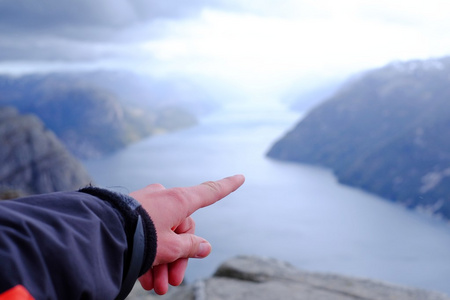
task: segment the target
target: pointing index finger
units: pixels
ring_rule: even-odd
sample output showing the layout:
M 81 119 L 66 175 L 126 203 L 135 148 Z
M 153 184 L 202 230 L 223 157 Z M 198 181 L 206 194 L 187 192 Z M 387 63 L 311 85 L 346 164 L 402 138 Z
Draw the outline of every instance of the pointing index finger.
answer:
M 215 181 L 208 181 L 196 186 L 188 187 L 188 192 L 192 193 L 191 201 L 187 207 L 188 215 L 190 215 L 197 210 L 204 207 L 211 205 L 225 197 L 236 190 L 244 183 L 245 179 L 244 175 L 236 175 L 228 177 Z

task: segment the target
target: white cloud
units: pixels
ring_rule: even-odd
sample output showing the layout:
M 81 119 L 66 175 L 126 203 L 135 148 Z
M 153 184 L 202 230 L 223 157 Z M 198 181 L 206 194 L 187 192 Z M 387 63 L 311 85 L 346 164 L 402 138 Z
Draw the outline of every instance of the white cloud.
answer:
M 446 36 L 434 31 L 434 27 L 387 21 L 379 6 L 373 5 L 374 11 L 369 18 L 366 7 L 356 5 L 357 1 L 353 0 L 338 3 L 324 0 L 320 4 L 326 4 L 321 14 L 314 14 L 309 17 L 296 18 L 292 17 L 284 18 L 257 14 L 224 12 L 215 10 L 204 10 L 200 19 L 171 22 L 163 38 L 146 42 L 141 45 L 141 49 L 161 62 L 160 66 L 168 72 L 177 72 L 197 74 L 209 74 L 259 92 L 268 92 L 289 86 L 293 82 L 303 78 L 320 77 L 327 78 L 385 64 L 393 60 L 402 60 L 416 58 L 427 58 L 431 56 L 450 54 L 450 41 Z M 319 3 L 315 9 L 311 3 L 310 11 L 318 10 Z M 418 16 L 411 12 L 411 18 L 416 20 Z M 420 8 L 410 8 L 413 12 Z
M 117 4 L 102 14 L 99 5 L 88 16 L 91 26 L 83 27 L 77 32 L 77 25 L 60 32 L 53 27 L 59 22 L 50 19 L 43 24 L 52 30 L 34 33 L 27 40 L 18 34 L 16 41 L 5 34 L 0 40 L 0 46 L 12 57 L 16 56 L 23 61 L 55 58 L 61 61 L 73 61 L 96 60 L 116 66 L 122 66 L 144 70 L 160 76 L 176 74 L 206 78 L 230 83 L 254 94 L 270 94 L 286 88 L 295 83 L 344 76 L 363 69 L 379 66 L 394 60 L 401 60 L 450 54 L 450 22 L 446 15 L 450 8 L 450 2 L 439 0 L 418 1 L 392 0 L 369 1 L 365 0 L 287 0 L 283 1 L 267 0 L 226 1 L 216 0 L 212 2 L 201 0 L 193 1 L 192 7 L 186 4 L 179 7 L 170 2 L 133 0 L 136 9 L 117 15 L 118 20 L 127 25 L 119 30 L 107 29 L 97 24 L 115 24 L 116 8 L 125 4 L 124 0 L 113 0 Z M 71 10 L 67 14 L 75 24 L 84 24 L 83 18 Z M 0 24 L 8 24 L 8 19 L 3 19 Z M 48 35 L 57 31 L 58 37 Z M 89 1 L 83 0 L 84 5 L 91 5 Z M 63 34 L 73 30 L 67 38 Z M 25 15 L 34 13 L 28 9 Z M 139 22 L 127 22 L 138 18 Z M 48 3 L 57 0 L 44 0 Z M 197 15 L 193 11 L 202 13 Z

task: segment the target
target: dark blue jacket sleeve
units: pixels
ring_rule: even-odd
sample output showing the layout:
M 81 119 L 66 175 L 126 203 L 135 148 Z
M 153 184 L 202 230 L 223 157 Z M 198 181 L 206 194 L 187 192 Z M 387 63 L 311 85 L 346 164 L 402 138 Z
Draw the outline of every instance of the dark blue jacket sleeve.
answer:
M 151 219 L 137 201 L 128 196 L 92 187 L 75 192 L 65 192 L 40 195 L 13 200 L 0 201 L 0 294 L 17 285 L 23 285 L 35 299 L 123 299 L 128 293 L 136 279 L 151 267 L 156 253 L 156 233 Z

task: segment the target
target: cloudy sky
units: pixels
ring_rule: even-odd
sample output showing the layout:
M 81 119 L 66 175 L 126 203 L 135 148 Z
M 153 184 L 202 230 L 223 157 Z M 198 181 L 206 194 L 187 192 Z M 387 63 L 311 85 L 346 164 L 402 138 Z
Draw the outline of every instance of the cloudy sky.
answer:
M 79 68 L 110 67 L 134 69 L 161 77 L 186 76 L 219 81 L 252 94 L 275 94 L 301 82 L 305 84 L 342 78 L 363 69 L 381 66 L 395 60 L 436 57 L 450 54 L 450 19 L 447 14 L 450 9 L 450 2 L 445 0 L 380 0 L 376 1 L 360 0 L 227 0 L 95 0 L 39 0 L 1 0 L 0 5 L 0 71 L 9 72 Z

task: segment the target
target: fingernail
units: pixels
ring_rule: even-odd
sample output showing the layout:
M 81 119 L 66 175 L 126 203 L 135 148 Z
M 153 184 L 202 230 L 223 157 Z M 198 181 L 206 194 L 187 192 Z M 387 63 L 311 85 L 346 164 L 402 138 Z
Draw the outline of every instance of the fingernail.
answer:
M 199 244 L 198 251 L 196 257 L 197 258 L 203 258 L 207 256 L 208 256 L 211 251 L 211 245 L 207 242 L 203 242 Z

